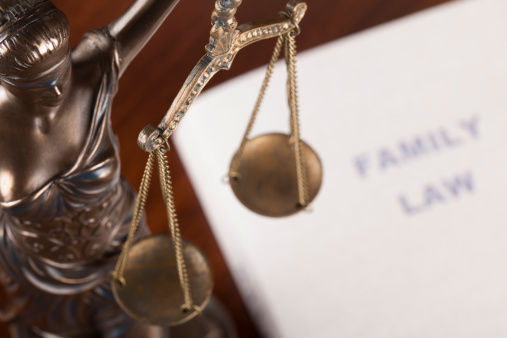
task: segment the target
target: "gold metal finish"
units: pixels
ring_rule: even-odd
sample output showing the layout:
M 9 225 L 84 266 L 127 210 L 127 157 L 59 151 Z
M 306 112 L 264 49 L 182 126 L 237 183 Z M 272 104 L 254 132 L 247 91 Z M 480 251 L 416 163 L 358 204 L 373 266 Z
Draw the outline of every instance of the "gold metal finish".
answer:
M 173 241 L 179 280 L 184 299 L 183 305 L 181 307 L 185 312 L 194 311 L 200 312 L 201 308 L 197 305 L 195 305 L 192 296 L 190 283 L 185 258 L 183 252 L 183 247 L 179 224 L 176 213 L 174 202 L 172 182 L 167 159 L 165 152 L 169 151 L 169 144 L 167 149 L 157 148 L 157 156 L 160 182 L 163 196 L 166 205 L 168 220 L 171 236 Z
M 310 202 L 308 192 L 308 188 L 306 168 L 302 143 L 300 136 L 299 111 L 295 63 L 296 52 L 295 35 L 299 34 L 299 30 L 296 32 L 292 32 L 285 35 L 285 54 L 288 72 L 288 83 L 287 87 L 289 106 L 291 114 L 290 118 L 291 136 L 291 143 L 294 144 L 296 161 L 296 165 L 299 205 L 306 208 Z
M 215 10 L 212 15 L 212 28 L 210 34 L 210 42 L 206 47 L 207 52 L 197 64 L 191 72 L 171 106 L 156 130 L 144 128 L 138 138 L 138 145 L 145 151 L 150 152 L 159 146 L 170 137 L 181 121 L 196 98 L 201 92 L 210 79 L 219 71 L 223 69 L 229 69 L 235 56 L 240 50 L 248 45 L 257 41 L 282 35 L 295 29 L 305 14 L 307 5 L 299 0 L 290 0 L 285 8 L 289 17 L 280 17 L 248 23 L 237 26 L 234 14 L 241 2 L 240 0 L 217 0 Z
M 297 171 L 296 166 L 295 151 L 289 135 L 274 133 L 259 136 L 246 142 L 237 171 L 238 176 L 229 180 L 234 193 L 243 204 L 251 210 L 262 215 L 274 217 L 288 216 L 303 209 L 299 202 Z M 322 168 L 320 160 L 315 152 L 305 143 L 301 142 L 305 160 L 304 164 L 306 168 L 308 189 L 308 200 L 312 201 L 320 189 L 322 177 Z
M 300 133 L 298 99 L 296 75 L 296 49 L 295 36 L 300 33 L 299 26 L 295 23 L 295 31 L 287 33 L 279 37 L 268 65 L 261 89 L 239 148 L 232 160 L 229 171 L 229 181 L 234 192 L 240 201 L 251 210 L 260 214 L 274 217 L 287 216 L 309 206 L 320 188 L 322 177 L 322 168 L 321 163 L 314 151 L 301 140 Z M 249 136 L 259 110 L 275 65 L 282 48 L 284 44 L 288 78 L 287 85 L 288 103 L 290 111 L 290 136 L 279 134 L 267 134 L 249 141 Z M 288 13 L 282 12 L 281 15 L 291 18 Z
M 159 173 L 164 199 L 166 203 L 174 250 L 174 260 L 176 261 L 177 273 L 182 293 L 177 293 L 183 297 L 183 310 L 200 312 L 200 305 L 194 303 L 191 279 L 184 257 L 179 228 L 175 211 L 169 172 L 165 156 L 162 151 L 163 145 L 174 131 L 195 99 L 214 74 L 222 69 L 229 69 L 234 58 L 239 50 L 249 44 L 262 39 L 282 35 L 294 30 L 300 31 L 298 24 L 306 10 L 306 4 L 296 0 L 289 0 L 285 17 L 237 26 L 234 15 L 242 0 L 217 0 L 213 15 L 210 42 L 206 47 L 207 53 L 196 65 L 158 127 L 150 125 L 144 128 L 138 138 L 138 145 L 150 154 L 141 186 L 138 202 L 128 238 L 113 275 L 115 282 L 115 290 L 129 288 L 130 279 L 143 278 L 143 272 L 129 273 L 128 263 L 131 255 L 129 249 L 140 218 L 139 213 L 146 197 L 153 164 L 153 153 L 157 154 Z M 139 297 L 131 295 L 129 299 L 124 296 L 129 293 L 140 294 L 136 286 L 133 290 L 124 294 L 115 293 L 119 298 L 119 302 L 132 316 L 155 324 L 162 323 L 168 324 L 178 322 L 174 315 L 158 310 L 150 314 L 146 310 L 139 314 L 137 311 L 146 307 L 146 303 L 155 302 L 156 298 Z M 300 176 L 306 176 L 305 170 L 301 168 L 302 154 L 298 131 L 291 138 L 292 144 L 295 144 L 297 165 L 295 171 L 298 182 L 303 182 L 300 206 L 306 206 L 307 198 L 306 180 Z M 290 83 L 291 92 L 288 97 L 294 98 L 290 104 L 291 110 L 296 112 L 291 125 L 297 126 L 297 103 L 295 99 L 295 80 Z M 286 55 L 296 51 L 291 39 L 286 35 Z M 162 284 L 149 285 L 156 290 L 157 295 Z M 278 55 L 283 41 L 281 37 L 277 43 Z M 292 72 L 289 78 L 294 79 L 296 72 Z M 125 299 L 133 300 L 126 303 Z M 290 55 L 290 62 L 294 61 Z M 158 247 L 152 250 L 159 251 Z
M 177 259 L 173 242 L 170 235 L 163 234 L 146 238 L 135 244 L 128 253 L 127 262 L 124 273 L 125 285 L 116 282 L 112 283 L 115 297 L 124 310 L 132 317 L 143 322 L 156 325 L 171 326 L 183 323 L 198 315 L 198 311 L 184 311 L 181 307 L 185 300 L 180 286 Z M 188 278 L 193 300 L 200 309 L 204 308 L 210 298 L 212 289 L 212 278 L 209 265 L 203 253 L 191 242 L 183 241 L 183 256 L 187 266 Z
M 113 272 L 112 271 L 112 276 L 115 281 L 121 284 L 125 284 L 124 272 L 126 267 L 128 253 L 133 242 L 140 223 L 142 218 L 142 214 L 145 206 L 152 174 L 155 154 L 155 152 L 151 152 L 147 161 L 136 202 L 133 215 L 126 240 Z
M 167 148 L 159 147 L 150 153 L 147 162 L 141 183 L 134 213 L 127 238 L 114 270 L 110 273 L 113 279 L 113 289 L 115 297 L 122 308 L 135 319 L 154 325 L 163 325 L 167 326 L 180 324 L 189 320 L 202 311 L 211 294 L 211 272 L 204 255 L 192 244 L 184 242 L 181 235 L 174 203 L 172 183 L 166 155 L 170 148 L 167 142 Z M 162 239 L 158 236 L 150 237 L 132 246 L 142 215 L 148 194 L 152 175 L 155 157 L 157 161 L 162 194 L 167 210 L 169 228 L 171 233 L 170 237 Z
M 229 179 L 235 178 L 239 178 L 237 171 L 240 163 L 244 148 L 247 142 L 255 121 L 260 108 L 273 71 L 275 65 L 279 57 L 284 40 L 284 36 L 280 36 L 277 41 L 271 58 L 266 71 L 265 77 L 262 84 L 261 88 L 248 124 L 242 139 L 240 146 L 238 150 L 233 158 L 230 168 L 229 173 Z

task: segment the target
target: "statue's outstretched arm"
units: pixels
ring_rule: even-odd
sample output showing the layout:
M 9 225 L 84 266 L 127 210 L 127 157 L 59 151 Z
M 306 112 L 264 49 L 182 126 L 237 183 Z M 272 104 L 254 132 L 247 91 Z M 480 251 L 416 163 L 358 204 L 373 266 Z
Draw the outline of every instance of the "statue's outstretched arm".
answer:
M 117 40 L 120 60 L 120 76 L 134 58 L 149 40 L 178 2 L 180 0 L 135 0 L 125 12 L 113 22 L 108 27 L 110 34 Z

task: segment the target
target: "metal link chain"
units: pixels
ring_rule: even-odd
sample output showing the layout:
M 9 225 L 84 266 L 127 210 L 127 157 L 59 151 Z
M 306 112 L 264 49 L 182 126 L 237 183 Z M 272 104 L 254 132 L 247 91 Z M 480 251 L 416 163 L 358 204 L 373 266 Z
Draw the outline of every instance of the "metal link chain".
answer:
M 128 235 L 121 253 L 119 257 L 114 270 L 111 274 L 112 278 L 122 286 L 126 285 L 126 282 L 123 276 L 127 260 L 127 256 L 133 241 L 134 237 L 139 225 L 145 205 L 149 189 L 150 182 L 152 174 L 155 154 L 156 153 L 152 152 L 149 155 L 142 179 L 134 211 L 134 214 L 129 229 Z
M 184 303 L 182 306 L 182 311 L 186 312 L 194 309 L 200 313 L 200 309 L 193 302 L 183 251 L 181 234 L 174 203 L 173 190 L 169 167 L 166 154 L 160 147 L 155 150 L 157 154 L 158 167 L 162 193 L 165 203 L 168 216 L 169 226 L 175 250 L 176 259 L 180 283 L 184 297 Z
M 308 202 L 309 198 L 308 189 L 306 168 L 303 150 L 303 145 L 300 136 L 299 109 L 298 104 L 297 82 L 296 63 L 296 49 L 295 34 L 288 33 L 285 40 L 285 52 L 288 69 L 288 95 L 289 105 L 291 112 L 291 143 L 293 143 L 295 148 L 296 166 L 298 186 L 299 205 L 304 208 L 308 206 Z
M 163 198 L 166 206 L 168 217 L 169 227 L 174 246 L 179 279 L 184 298 L 184 303 L 181 308 L 182 312 L 187 312 L 192 309 L 201 313 L 201 309 L 193 303 L 186 265 L 184 258 L 181 234 L 174 205 L 174 201 L 172 183 L 167 158 L 165 152 L 169 150 L 159 147 L 150 153 L 143 176 L 137 199 L 133 217 L 127 238 L 114 270 L 111 274 L 112 278 L 121 286 L 125 286 L 126 282 L 123 275 L 126 267 L 128 254 L 140 222 L 148 194 L 150 181 L 152 176 L 155 155 L 157 158 L 158 168 L 161 187 Z
M 240 163 L 244 148 L 248 140 L 248 138 L 252 129 L 257 115 L 259 110 L 267 88 L 275 65 L 278 59 L 281 52 L 282 46 L 284 40 L 284 36 L 282 34 L 277 40 L 274 50 L 267 68 L 265 76 L 256 102 L 251 116 L 240 146 L 233 159 L 230 167 L 229 174 L 229 179 L 240 179 L 239 174 L 237 171 Z

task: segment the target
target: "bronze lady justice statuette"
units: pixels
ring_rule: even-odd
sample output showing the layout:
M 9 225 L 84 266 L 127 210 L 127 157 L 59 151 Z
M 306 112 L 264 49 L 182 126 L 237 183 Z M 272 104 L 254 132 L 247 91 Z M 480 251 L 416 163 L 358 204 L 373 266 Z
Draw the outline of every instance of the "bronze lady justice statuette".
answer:
M 107 27 L 89 32 L 71 52 L 69 44 L 69 27 L 66 16 L 47 0 L 0 0 L 0 114 L 3 122 L 0 127 L 0 278 L 9 300 L 0 309 L 0 320 L 10 322 L 13 337 L 158 337 L 161 332 L 130 319 L 114 301 L 107 277 L 117 259 L 128 232 L 128 224 L 132 216 L 135 194 L 127 182 L 120 177 L 118 149 L 110 123 L 110 109 L 119 78 L 128 65 L 168 15 L 178 0 L 136 0 L 127 11 Z M 212 19 L 211 39 L 206 54 L 197 64 L 166 115 L 158 127 L 148 126 L 141 134 L 138 142 L 142 149 L 151 152 L 170 136 L 194 100 L 214 74 L 222 69 L 229 69 L 236 53 L 242 48 L 257 41 L 291 32 L 304 15 L 307 6 L 299 0 L 288 0 L 286 16 L 238 25 L 233 16 L 242 0 L 217 0 Z M 137 239 L 148 233 L 143 223 Z
M 110 123 L 110 108 L 120 76 L 179 0 L 136 0 L 127 11 L 107 27 L 88 32 L 71 52 L 69 44 L 69 26 L 66 16 L 47 0 L 0 0 L 0 205 L 0 278 L 9 299 L 0 309 L 0 320 L 9 322 L 14 337 L 92 337 L 154 337 L 153 329 L 136 322 L 123 313 L 113 299 L 106 275 L 113 267 L 126 236 L 135 198 L 135 192 L 121 176 L 117 144 Z M 138 236 L 143 236 L 148 231 L 143 227 Z

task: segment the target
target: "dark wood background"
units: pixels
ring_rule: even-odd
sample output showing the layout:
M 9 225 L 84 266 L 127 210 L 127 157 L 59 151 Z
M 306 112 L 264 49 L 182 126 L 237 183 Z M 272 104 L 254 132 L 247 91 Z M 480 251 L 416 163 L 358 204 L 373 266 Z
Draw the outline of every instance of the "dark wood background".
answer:
M 114 131 L 119 135 L 121 147 L 122 174 L 137 188 L 141 178 L 147 156 L 136 144 L 137 135 L 145 125 L 159 123 L 192 68 L 204 53 L 204 46 L 209 41 L 210 17 L 215 0 L 181 0 L 166 22 L 130 66 L 120 81 L 120 89 L 114 101 L 112 118 Z M 299 52 L 397 18 L 413 13 L 450 0 L 307 0 L 309 9 L 301 24 L 302 33 L 297 40 Z M 178 157 L 177 150 L 173 147 L 169 159 L 173 175 L 176 206 L 183 234 L 202 248 L 208 256 L 214 272 L 215 286 L 214 293 L 230 311 L 241 338 L 260 337 L 259 333 L 250 317 L 234 283 L 185 172 Z M 68 16 L 71 27 L 71 41 L 74 46 L 86 31 L 107 25 L 129 6 L 132 0 L 90 0 L 84 1 L 52 0 Z M 275 41 L 264 41 L 253 45 L 240 52 L 236 58 L 230 71 L 220 73 L 212 79 L 207 88 L 267 63 Z M 240 23 L 253 20 L 272 17 L 285 8 L 285 0 L 244 0 L 236 16 Z M 167 228 L 165 211 L 157 185 L 153 183 L 147 206 L 148 222 L 154 233 L 165 232 Z M 2 327 L 0 333 L 1 337 L 7 337 L 6 328 Z

